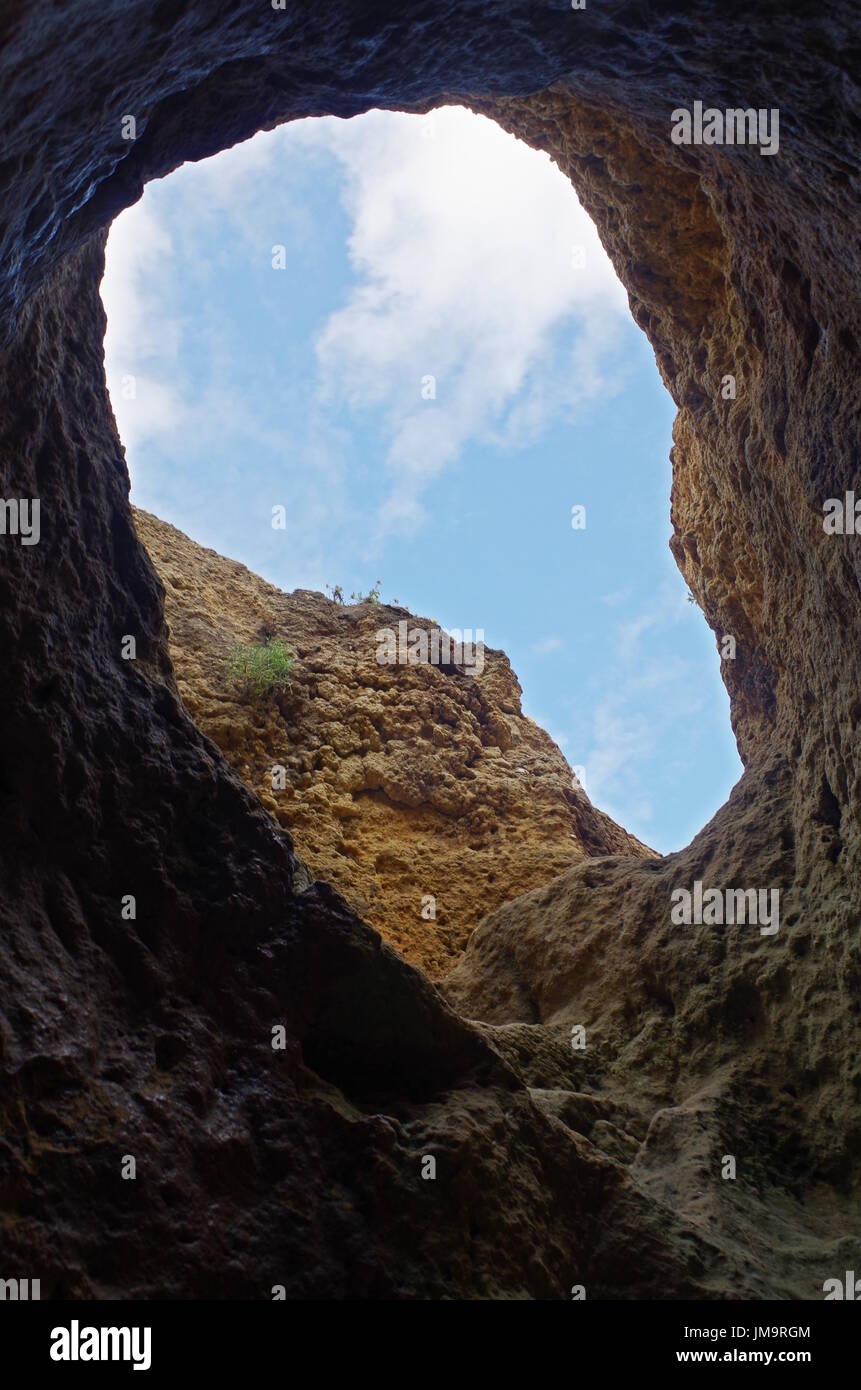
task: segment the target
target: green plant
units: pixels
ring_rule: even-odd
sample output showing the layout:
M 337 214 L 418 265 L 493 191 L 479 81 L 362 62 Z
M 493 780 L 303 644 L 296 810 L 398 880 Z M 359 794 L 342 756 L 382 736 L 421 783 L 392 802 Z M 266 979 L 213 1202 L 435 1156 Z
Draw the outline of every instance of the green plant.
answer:
M 232 678 L 243 683 L 257 695 L 271 692 L 281 692 L 290 688 L 290 673 L 295 662 L 295 656 L 280 639 L 268 638 L 263 644 L 235 645 L 228 660 L 228 670 Z
M 381 580 L 377 579 L 374 586 L 366 594 L 361 591 L 352 591 L 350 595 L 351 601 L 356 604 L 367 602 L 381 604 Z M 345 601 L 342 586 L 338 584 L 334 586 L 327 584 L 326 589 L 332 600 L 342 605 Z M 396 597 L 393 602 L 396 606 L 399 601 Z
M 361 591 L 351 593 L 351 598 L 354 602 L 359 603 L 366 601 L 377 604 L 381 602 L 380 595 L 381 580 L 377 579 L 374 587 L 370 589 L 368 593 L 363 595 Z

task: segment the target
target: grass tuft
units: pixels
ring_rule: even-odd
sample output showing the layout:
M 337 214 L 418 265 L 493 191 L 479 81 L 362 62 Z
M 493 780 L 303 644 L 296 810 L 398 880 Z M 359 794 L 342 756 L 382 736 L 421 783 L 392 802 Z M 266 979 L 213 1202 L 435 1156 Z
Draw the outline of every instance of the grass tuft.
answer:
M 247 645 L 239 644 L 235 645 L 228 659 L 228 674 L 235 680 L 243 684 L 255 694 L 260 695 L 272 692 L 282 692 L 290 688 L 290 674 L 295 662 L 295 656 L 280 639 L 268 638 L 265 643 Z

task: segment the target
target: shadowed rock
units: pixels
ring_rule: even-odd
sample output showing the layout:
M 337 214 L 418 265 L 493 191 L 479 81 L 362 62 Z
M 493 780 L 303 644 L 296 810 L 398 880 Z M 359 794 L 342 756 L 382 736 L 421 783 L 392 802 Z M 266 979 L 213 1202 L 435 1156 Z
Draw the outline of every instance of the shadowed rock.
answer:
M 0 1166 L 5 1260 L 42 1280 L 42 1296 L 266 1297 L 277 1282 L 295 1296 L 565 1297 L 576 1282 L 592 1297 L 809 1296 L 858 1259 L 859 1019 L 859 539 L 824 534 L 822 505 L 858 485 L 857 48 L 853 7 L 838 3 L 792 18 L 710 2 L 691 8 L 452 3 L 359 6 L 100 4 L 82 0 L 59 7 L 7 4 L 0 19 L 0 329 L 0 474 L 3 497 L 41 499 L 40 544 L 0 537 L 0 815 Z M 486 113 L 559 161 L 594 219 L 675 401 L 672 552 L 718 638 L 735 636 L 738 654 L 723 664 L 745 774 L 730 800 L 688 849 L 663 861 L 616 857 L 581 864 L 487 918 L 447 988 L 463 1019 L 328 888 L 295 891 L 293 845 L 194 723 L 179 697 L 163 621 L 163 591 L 133 527 L 124 459 L 105 390 L 99 289 L 105 226 L 151 179 L 290 117 L 388 106 L 422 110 L 452 98 Z M 668 895 L 700 875 L 719 887 L 779 887 L 780 933 L 671 926 Z M 693 101 L 781 109 L 781 152 L 670 144 L 670 112 Z M 570 1049 L 571 1024 L 586 1026 L 586 1052 Z M 422 1155 L 437 1156 L 437 1181 L 421 1180 Z M 721 1180 L 722 1154 L 738 1158 L 736 1181 Z M 122 140 L 122 116 L 135 114 L 139 138 Z M 137 1158 L 136 1181 L 120 1178 L 124 1154 Z M 123 636 L 136 637 L 137 660 L 122 660 Z

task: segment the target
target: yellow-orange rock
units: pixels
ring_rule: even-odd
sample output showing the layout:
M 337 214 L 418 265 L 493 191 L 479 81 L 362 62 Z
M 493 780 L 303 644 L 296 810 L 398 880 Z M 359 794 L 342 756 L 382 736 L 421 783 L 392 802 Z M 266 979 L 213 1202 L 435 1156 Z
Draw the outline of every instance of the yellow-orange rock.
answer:
M 551 737 L 521 712 L 521 688 L 505 654 L 486 647 L 482 672 L 462 666 L 380 664 L 376 632 L 404 621 L 432 630 L 433 621 L 413 618 L 405 610 L 374 604 L 343 605 L 305 589 L 285 594 L 241 565 L 197 544 L 180 531 L 138 508 L 135 524 L 165 586 L 165 613 L 178 685 L 187 708 L 278 822 L 289 831 L 312 874 L 337 886 L 349 903 L 407 958 L 436 979 L 457 964 L 470 934 L 487 913 L 592 855 L 619 853 L 649 856 L 652 852 L 592 806 Z M 268 635 L 284 639 L 296 655 L 289 696 L 257 696 L 228 676 L 228 660 L 234 644 L 261 642 Z

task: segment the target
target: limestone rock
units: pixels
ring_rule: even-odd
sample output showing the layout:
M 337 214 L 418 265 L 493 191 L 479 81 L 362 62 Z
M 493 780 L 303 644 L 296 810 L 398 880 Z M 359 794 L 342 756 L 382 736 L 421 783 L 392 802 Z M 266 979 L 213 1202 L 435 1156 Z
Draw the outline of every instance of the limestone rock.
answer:
M 400 4 L 179 5 L 72 0 L 61 6 L 6 4 L 0 17 L 0 463 L 4 497 L 42 500 L 40 544 L 0 536 L 0 1161 L 4 1262 L 42 1280 L 43 1296 L 268 1297 L 272 1283 L 300 1296 L 565 1298 L 577 1282 L 593 1297 L 821 1297 L 823 1280 L 859 1266 L 861 774 L 860 540 L 823 532 L 823 504 L 858 487 L 858 145 L 857 10 L 842 0 L 785 15 L 773 7 L 588 5 L 432 0 L 420 10 Z M 125 463 L 104 386 L 100 286 L 104 229 L 149 180 L 288 118 L 382 107 L 422 110 L 454 98 L 485 112 L 560 162 L 593 217 L 678 408 L 672 458 L 672 552 L 715 633 L 738 641 L 723 669 L 746 773 L 727 804 L 683 853 L 660 861 L 625 854 L 582 861 L 487 917 L 446 987 L 454 1007 L 324 883 L 306 887 L 290 841 L 180 701 L 163 620 L 163 590 L 132 524 Z M 698 875 L 721 888 L 774 885 L 783 895 L 779 935 L 669 928 L 668 892 Z M 671 144 L 670 113 L 695 101 L 780 110 L 781 150 Z M 121 1180 L 122 1155 L 135 1154 L 143 1181 Z M 426 1153 L 438 1156 L 436 1182 L 419 1176 Z M 571 1050 L 572 1025 L 586 1026 L 586 1051 Z M 721 1179 L 723 1155 L 738 1158 L 737 1178 Z M 124 115 L 136 115 L 137 139 L 122 140 Z M 120 655 L 126 634 L 137 639 L 136 662 Z M 727 372 L 737 379 L 735 400 L 720 394 Z
M 592 806 L 551 738 L 521 712 L 519 684 L 504 653 L 485 647 L 481 671 L 464 666 L 383 664 L 377 661 L 379 630 L 433 630 L 434 622 L 382 604 L 341 605 L 311 591 L 281 592 L 242 566 L 200 546 L 174 528 L 137 508 L 135 524 L 165 587 L 165 615 L 179 691 L 198 727 L 216 742 L 232 766 L 292 837 L 296 849 L 315 876 L 335 885 L 351 905 L 410 961 L 436 979 L 457 964 L 470 934 L 488 912 L 591 855 L 621 852 L 642 856 L 653 853 Z M 259 642 L 268 635 L 283 639 L 296 655 L 289 696 L 261 698 L 247 692 L 226 674 L 233 644 Z M 272 787 L 275 767 L 285 769 L 285 788 Z

